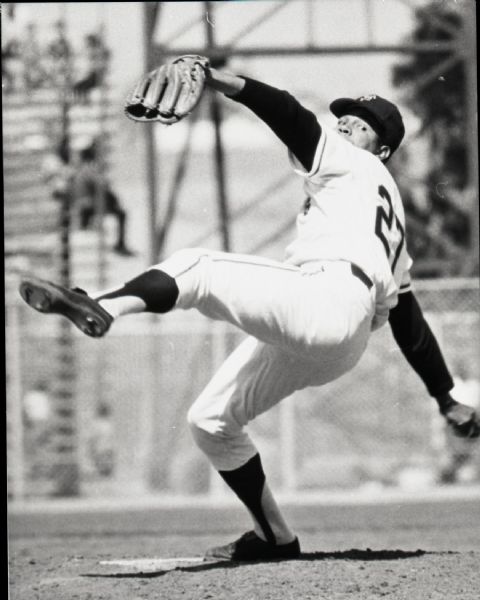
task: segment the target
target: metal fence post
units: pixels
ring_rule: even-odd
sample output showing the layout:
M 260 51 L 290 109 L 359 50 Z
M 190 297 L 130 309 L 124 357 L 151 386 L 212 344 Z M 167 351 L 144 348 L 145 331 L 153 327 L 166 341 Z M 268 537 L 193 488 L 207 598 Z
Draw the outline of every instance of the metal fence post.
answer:
M 7 473 L 8 496 L 13 500 L 23 500 L 26 492 L 26 483 L 23 428 L 23 397 L 22 374 L 21 345 L 20 347 L 21 330 L 20 307 L 6 295 L 6 327 L 5 332 L 6 350 L 6 389 L 7 411 Z M 17 287 L 16 283 L 10 286 L 12 290 Z

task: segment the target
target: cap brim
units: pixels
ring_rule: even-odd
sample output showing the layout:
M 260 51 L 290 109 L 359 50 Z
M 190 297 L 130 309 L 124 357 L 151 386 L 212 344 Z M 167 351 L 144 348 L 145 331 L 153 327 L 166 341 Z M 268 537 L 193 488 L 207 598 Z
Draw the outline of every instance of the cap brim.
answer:
M 360 106 L 360 105 L 355 99 L 349 98 L 340 98 L 333 101 L 330 105 L 330 111 L 338 118 L 347 114 L 353 108 Z

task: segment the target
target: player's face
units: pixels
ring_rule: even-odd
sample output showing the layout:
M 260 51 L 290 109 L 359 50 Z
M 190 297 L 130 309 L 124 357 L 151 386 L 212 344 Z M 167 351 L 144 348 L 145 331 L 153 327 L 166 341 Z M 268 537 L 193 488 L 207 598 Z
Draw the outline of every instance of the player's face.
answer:
M 340 117 L 336 126 L 336 131 L 354 145 L 358 147 L 373 153 L 376 153 L 380 145 L 379 138 L 371 126 L 365 121 L 358 116 L 350 115 L 345 115 Z

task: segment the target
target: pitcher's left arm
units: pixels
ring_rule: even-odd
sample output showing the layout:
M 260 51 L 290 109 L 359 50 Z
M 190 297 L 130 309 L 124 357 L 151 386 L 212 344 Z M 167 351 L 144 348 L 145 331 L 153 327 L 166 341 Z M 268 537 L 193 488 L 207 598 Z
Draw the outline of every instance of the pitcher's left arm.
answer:
M 393 335 L 404 356 L 425 384 L 429 393 L 436 401 L 441 413 L 458 436 L 470 438 L 480 437 L 480 418 L 472 408 L 456 401 L 450 393 L 454 386 L 453 380 L 436 338 L 424 316 L 421 308 L 413 293 L 409 291 L 399 295 L 398 304 L 390 311 L 389 320 Z

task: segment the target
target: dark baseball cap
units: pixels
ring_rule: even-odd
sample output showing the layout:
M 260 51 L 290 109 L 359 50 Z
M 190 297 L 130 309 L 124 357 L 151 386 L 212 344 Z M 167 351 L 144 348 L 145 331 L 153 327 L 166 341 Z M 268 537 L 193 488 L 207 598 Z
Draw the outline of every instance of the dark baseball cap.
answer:
M 368 123 L 378 135 L 383 145 L 389 146 L 392 154 L 399 146 L 405 134 L 405 129 L 402 117 L 396 105 L 389 101 L 375 94 L 370 94 L 356 99 L 348 98 L 341 98 L 333 101 L 330 105 L 331 112 L 338 118 L 348 114 L 360 117 Z

